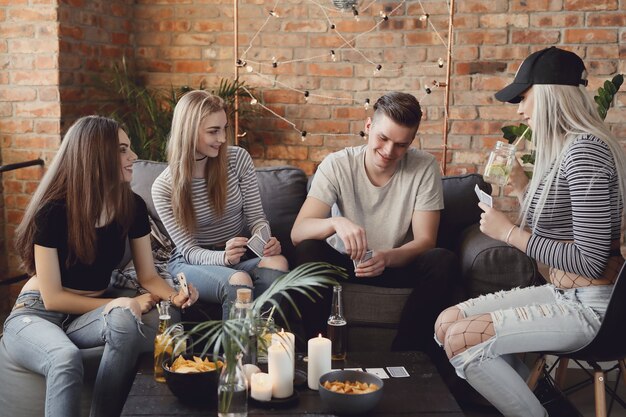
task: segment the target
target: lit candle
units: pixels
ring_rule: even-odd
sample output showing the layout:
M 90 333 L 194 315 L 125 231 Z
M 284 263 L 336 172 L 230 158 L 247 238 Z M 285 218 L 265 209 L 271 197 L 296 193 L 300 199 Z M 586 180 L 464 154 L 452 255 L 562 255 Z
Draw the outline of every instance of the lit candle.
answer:
M 294 334 L 289 332 L 285 332 L 282 328 L 281 331 L 272 335 L 272 344 L 278 343 L 284 346 L 291 358 L 292 367 L 295 373 L 295 338 Z
M 308 342 L 308 385 L 310 389 L 318 390 L 319 378 L 324 374 L 331 371 L 331 341 L 320 334 L 317 338 L 311 338 Z
M 258 401 L 270 401 L 272 396 L 272 385 L 270 376 L 266 373 L 257 373 L 251 375 L 251 397 Z
M 278 344 L 273 344 L 268 347 L 268 374 L 269 374 L 272 386 L 272 396 L 275 398 L 285 398 L 291 396 L 293 393 L 293 385 L 294 373 L 290 356 L 285 346 Z

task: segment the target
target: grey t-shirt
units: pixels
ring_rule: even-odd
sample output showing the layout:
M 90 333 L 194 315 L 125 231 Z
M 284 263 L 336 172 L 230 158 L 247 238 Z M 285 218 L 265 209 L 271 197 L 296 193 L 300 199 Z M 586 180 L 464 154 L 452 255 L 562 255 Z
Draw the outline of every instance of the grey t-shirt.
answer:
M 427 153 L 411 147 L 399 162 L 396 171 L 390 180 L 383 186 L 376 186 L 371 183 L 365 171 L 365 153 L 367 145 L 348 148 L 328 155 L 319 166 L 315 174 L 308 196 L 313 197 L 333 207 L 332 216 L 340 215 L 365 228 L 369 249 L 376 250 L 397 248 L 413 239 L 411 222 L 414 211 L 431 211 L 443 209 L 442 181 L 439 167 L 435 158 Z M 342 241 L 335 236 L 327 241 L 340 252 L 344 252 Z

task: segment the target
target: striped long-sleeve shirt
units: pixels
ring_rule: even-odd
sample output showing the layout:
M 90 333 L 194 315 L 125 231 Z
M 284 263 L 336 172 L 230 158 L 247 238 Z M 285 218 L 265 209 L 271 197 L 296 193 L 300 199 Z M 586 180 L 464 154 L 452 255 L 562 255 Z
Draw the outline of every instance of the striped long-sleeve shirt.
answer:
M 242 147 L 228 147 L 227 168 L 227 199 L 223 216 L 218 217 L 210 201 L 205 179 L 192 179 L 192 201 L 197 222 L 195 233 L 189 233 L 174 218 L 171 200 L 172 196 L 171 176 L 169 167 L 164 170 L 155 181 L 152 187 L 152 195 L 156 210 L 166 229 L 180 253 L 188 263 L 202 265 L 225 265 L 225 251 L 206 249 L 214 245 L 221 245 L 231 238 L 240 235 L 246 223 L 250 231 L 254 232 L 264 224 L 269 225 L 264 214 L 259 191 L 255 169 L 251 157 Z
M 529 256 L 555 268 L 593 278 L 601 277 L 611 254 L 611 240 L 619 240 L 623 203 L 619 191 L 617 171 L 612 153 L 603 140 L 591 135 L 577 137 L 568 149 L 558 171 L 557 178 L 550 190 L 541 216 L 528 243 L 526 252 Z M 534 195 L 527 220 L 531 225 L 539 195 L 539 191 Z M 542 184 L 538 191 L 544 189 Z

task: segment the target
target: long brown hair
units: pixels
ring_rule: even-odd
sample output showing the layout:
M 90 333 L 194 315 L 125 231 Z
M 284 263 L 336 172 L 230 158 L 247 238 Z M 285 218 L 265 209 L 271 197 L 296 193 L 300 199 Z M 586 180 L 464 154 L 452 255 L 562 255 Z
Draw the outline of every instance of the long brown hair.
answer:
M 121 225 L 125 235 L 132 220 L 133 200 L 130 185 L 122 180 L 119 152 L 119 137 L 120 125 L 114 120 L 98 116 L 87 116 L 76 121 L 66 133 L 58 151 L 29 204 L 22 220 L 16 231 L 16 248 L 22 259 L 23 268 L 30 274 L 35 274 L 34 241 L 36 230 L 35 216 L 48 203 L 61 200 L 67 205 L 68 258 L 64 261 L 68 267 L 79 261 L 85 264 L 90 264 L 95 260 L 97 249 L 106 250 L 106 248 L 97 248 L 96 235 L 96 226 L 104 211 L 107 222 L 114 221 Z
M 221 98 L 203 90 L 195 90 L 185 94 L 176 105 L 174 111 L 170 136 L 168 144 L 168 160 L 172 183 L 172 197 L 171 201 L 174 216 L 177 222 L 188 231 L 192 232 L 196 230 L 196 219 L 192 201 L 192 178 L 195 161 L 195 153 L 201 124 L 204 118 L 213 113 L 220 111 L 226 111 L 226 105 Z M 210 202 L 219 217 L 223 214 L 226 202 L 227 176 L 227 162 L 228 146 L 221 146 L 217 157 L 209 159 L 206 164 L 205 176 Z

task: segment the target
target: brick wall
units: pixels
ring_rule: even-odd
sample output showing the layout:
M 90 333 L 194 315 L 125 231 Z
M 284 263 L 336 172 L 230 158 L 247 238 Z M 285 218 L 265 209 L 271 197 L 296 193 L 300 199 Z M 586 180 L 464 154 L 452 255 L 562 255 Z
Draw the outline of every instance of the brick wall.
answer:
M 57 147 L 59 139 L 58 122 L 60 114 L 60 104 L 58 92 L 58 16 L 55 1 L 33 1 L 0 1 L 0 26 L 2 34 L 0 41 L 0 126 L 2 165 L 40 158 L 49 161 Z M 21 219 L 23 211 L 38 183 L 43 171 L 41 167 L 35 166 L 2 174 L 3 200 L 4 208 L 1 219 L 4 227 L 2 261 L 7 267 L 2 276 L 17 276 L 19 262 L 12 250 L 12 238 L 15 228 Z
M 0 129 L 3 164 L 40 156 L 49 161 L 57 146 L 61 132 L 77 117 L 98 110 L 101 92 L 93 87 L 93 80 L 108 64 L 125 57 L 139 68 L 147 83 L 157 87 L 216 85 L 221 77 L 234 77 L 232 1 L 172 0 L 0 0 L 0 68 Z M 426 115 L 416 145 L 442 157 L 443 90 L 425 96 L 423 86 L 431 86 L 433 80 L 444 81 L 444 70 L 435 65 L 438 57 L 445 57 L 445 49 L 429 23 L 420 20 L 421 6 L 417 1 L 375 3 L 356 21 L 350 12 L 341 14 L 326 10 L 337 30 L 330 28 L 319 8 L 304 1 L 279 2 L 276 11 L 280 17 L 270 19 L 245 56 L 255 71 L 240 70 L 241 77 L 270 108 L 309 133 L 305 141 L 286 123 L 266 113 L 259 113 L 246 137 L 257 165 L 293 164 L 311 174 L 320 160 L 331 151 L 363 142 L 359 136 L 315 136 L 314 133 L 359 133 L 367 113 L 362 104 L 366 97 L 374 101 L 380 94 L 393 88 L 410 92 L 421 98 Z M 626 0 L 465 0 L 457 1 L 450 103 L 450 129 L 447 174 L 479 171 L 502 126 L 518 122 L 514 106 L 495 102 L 492 94 L 508 82 L 522 59 L 532 51 L 554 44 L 576 51 L 585 59 L 591 73 L 590 92 L 617 72 L 626 73 Z M 42 171 L 35 167 L 3 175 L 5 248 Z M 240 57 L 275 3 L 255 0 L 239 0 Z M 626 93 L 621 92 L 607 118 L 615 134 L 626 142 Z M 448 13 L 445 1 L 421 0 L 440 36 L 446 39 Z M 501 208 L 514 210 L 516 202 L 505 196 L 497 201 Z M 379 11 L 389 12 L 389 20 L 365 35 L 380 18 Z M 335 31 L 342 34 L 358 50 L 340 46 Z M 14 256 L 8 256 L 8 267 L 13 271 L 18 263 Z M 289 89 L 310 90 L 311 96 L 306 103 L 303 94 Z M 383 64 L 383 71 L 373 76 L 374 63 Z M 330 49 L 336 49 L 337 62 L 330 60 Z M 280 64 L 275 69 L 270 65 L 273 56 Z M 347 100 L 316 98 L 316 94 Z M 325 0 L 322 4 L 332 9 L 332 2 Z M 289 60 L 303 60 L 280 65 Z M 361 52 L 373 63 L 366 62 Z

